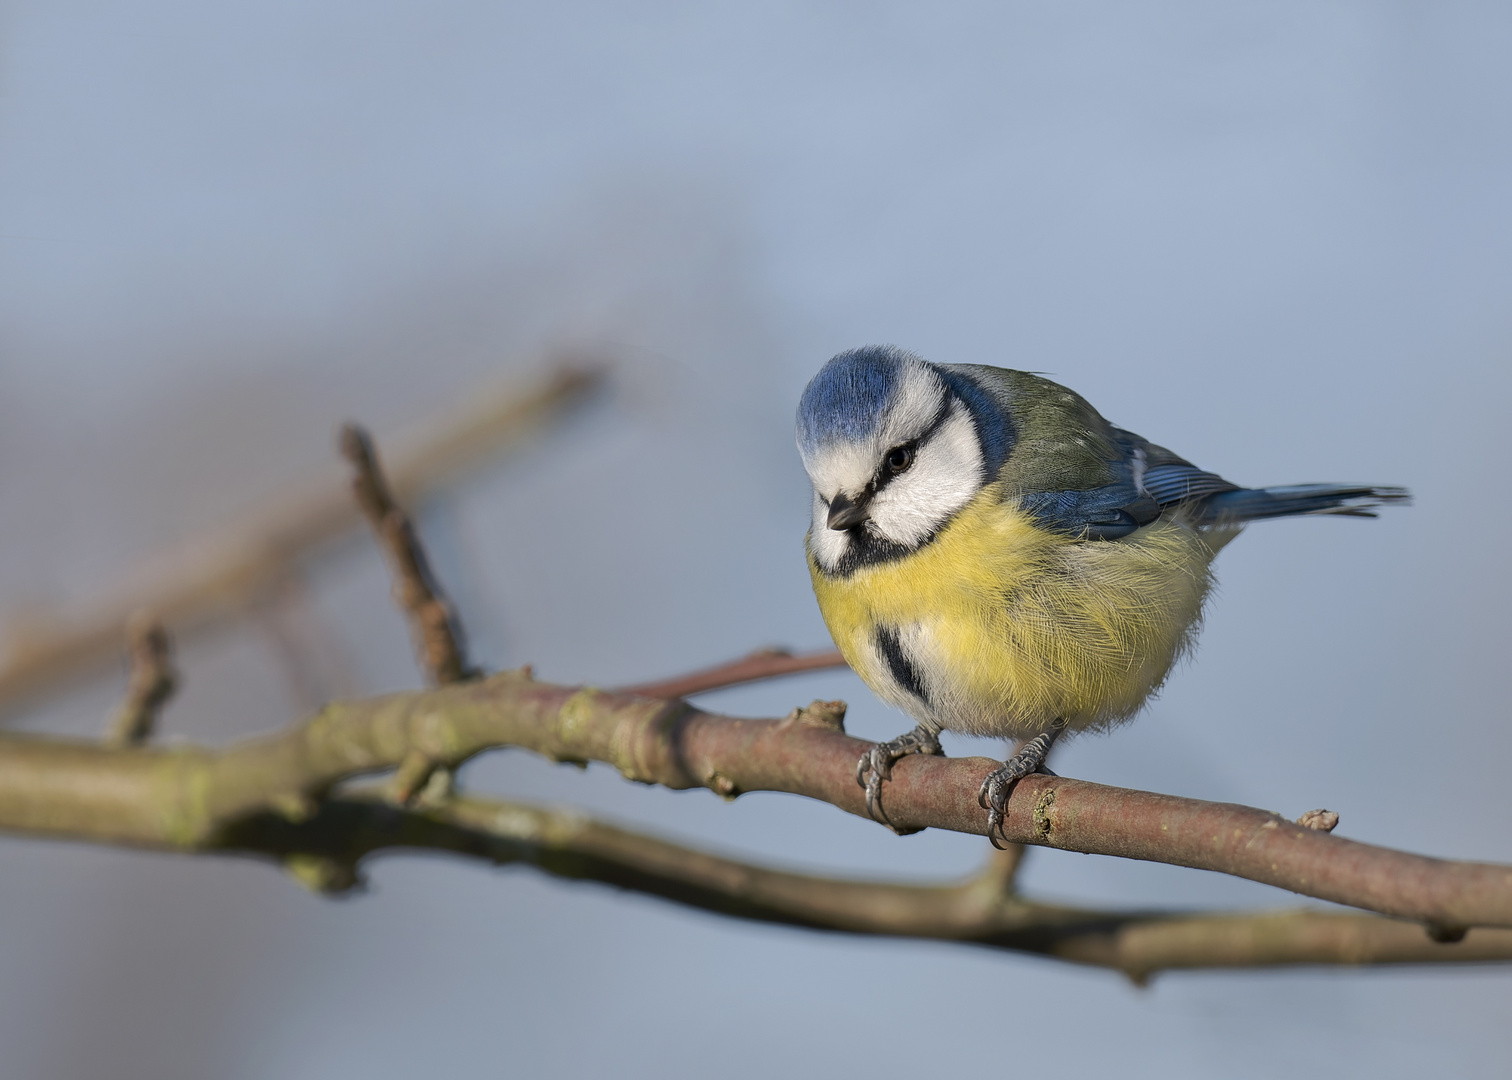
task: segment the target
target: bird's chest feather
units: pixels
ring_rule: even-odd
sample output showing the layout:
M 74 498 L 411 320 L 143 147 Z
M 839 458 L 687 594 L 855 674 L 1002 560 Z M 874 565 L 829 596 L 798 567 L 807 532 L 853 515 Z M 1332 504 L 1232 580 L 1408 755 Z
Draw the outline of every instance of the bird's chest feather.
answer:
M 1211 581 L 1209 568 L 1216 545 L 1182 522 L 1165 518 L 1118 541 L 1079 541 L 1042 529 L 1001 495 L 994 484 L 963 509 L 935 539 L 899 560 L 862 567 L 846 577 L 827 577 L 810 558 L 810 568 L 822 614 L 840 650 L 875 693 L 929 725 L 980 735 L 1028 736 L 1060 717 L 1072 728 L 1104 727 L 1130 717 L 1162 682 L 1189 642 Z

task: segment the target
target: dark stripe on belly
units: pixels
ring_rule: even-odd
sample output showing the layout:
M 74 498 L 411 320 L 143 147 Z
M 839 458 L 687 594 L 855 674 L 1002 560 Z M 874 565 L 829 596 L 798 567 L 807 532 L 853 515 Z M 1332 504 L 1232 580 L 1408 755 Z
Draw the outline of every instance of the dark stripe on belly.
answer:
M 902 688 L 922 701 L 928 702 L 921 675 L 902 647 L 897 629 L 878 625 L 875 635 L 877 646 L 893 678 Z

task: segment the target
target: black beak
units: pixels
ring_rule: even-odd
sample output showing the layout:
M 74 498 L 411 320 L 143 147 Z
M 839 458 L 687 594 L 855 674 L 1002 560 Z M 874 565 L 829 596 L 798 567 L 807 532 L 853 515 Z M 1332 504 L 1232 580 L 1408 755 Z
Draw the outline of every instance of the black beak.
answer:
M 868 520 L 867 508 L 873 494 L 868 490 L 853 499 L 842 492 L 837 494 L 830 500 L 827 521 L 827 528 L 838 531 L 845 531 L 863 523 Z

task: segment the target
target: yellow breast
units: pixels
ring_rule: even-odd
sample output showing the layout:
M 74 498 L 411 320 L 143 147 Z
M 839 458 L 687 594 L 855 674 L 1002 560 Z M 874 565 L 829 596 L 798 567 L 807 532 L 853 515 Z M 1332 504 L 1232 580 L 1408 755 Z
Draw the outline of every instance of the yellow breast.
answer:
M 1166 518 L 1117 541 L 1079 541 L 1044 530 L 990 484 L 931 542 L 902 559 L 861 568 L 846 577 L 830 577 L 809 557 L 815 593 L 827 626 L 846 659 L 876 693 L 928 725 L 978 735 L 1028 737 L 1062 718 L 1071 729 L 1108 726 L 1132 716 L 1164 679 L 1189 644 L 1211 582 L 1210 561 L 1228 536 L 1207 536 L 1179 520 Z M 922 697 L 902 686 L 878 643 L 878 630 L 892 633 L 922 687 Z

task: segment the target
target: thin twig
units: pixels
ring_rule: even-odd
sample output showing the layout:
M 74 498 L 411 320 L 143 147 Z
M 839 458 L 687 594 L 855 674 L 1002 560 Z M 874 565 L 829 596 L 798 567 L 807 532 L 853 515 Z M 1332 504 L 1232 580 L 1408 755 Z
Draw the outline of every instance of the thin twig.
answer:
M 352 488 L 358 503 L 385 552 L 394 580 L 394 597 L 409 621 L 419 660 L 432 685 L 445 685 L 476 676 L 467 663 L 462 628 L 433 574 L 428 559 L 411 520 L 396 503 L 383 474 L 372 439 L 360 425 L 348 424 L 340 431 L 340 450 L 354 468 Z
M 836 932 L 958 942 L 1114 969 L 1140 982 L 1163 970 L 1318 965 L 1464 963 L 1512 960 L 1512 930 L 1479 930 L 1464 943 L 1447 946 L 1432 942 L 1417 926 L 1371 915 L 1311 910 L 1247 912 L 1101 910 L 1031 901 L 1004 887 L 997 857 L 979 874 L 962 882 L 932 885 L 838 879 L 762 867 L 612 825 L 575 811 L 475 798 L 446 798 L 409 812 L 387 804 L 382 793 L 353 791 L 324 802 L 314 816 L 296 824 L 274 814 L 248 818 L 221 836 L 217 850 L 274 858 L 321 891 L 341 891 L 360 882 L 360 865 L 371 855 L 406 849 L 450 852 L 500 865 L 530 865 L 559 878 L 605 883 L 729 917 Z
M 109 725 L 106 741 L 111 746 L 121 747 L 142 745 L 152 736 L 161 710 L 176 690 L 178 677 L 173 661 L 171 641 L 166 630 L 154 615 L 144 611 L 134 615 L 127 625 L 127 649 L 129 661 L 129 673 L 127 690 Z
M 214 622 L 241 613 L 297 561 L 360 524 L 362 515 L 335 474 L 259 513 L 164 553 L 128 576 L 126 586 L 79 609 L 31 617 L 7 627 L 0 656 L 0 708 L 20 702 L 77 675 L 104 668 L 118 652 L 122 628 L 134 610 L 153 609 L 178 638 Z M 410 506 L 588 398 L 604 381 L 603 367 L 565 363 L 526 387 L 474 397 L 460 411 L 429 426 L 419 438 L 402 440 L 391 458 L 389 476 L 396 499 Z
M 608 762 L 630 779 L 680 789 L 704 786 L 727 797 L 758 790 L 784 791 L 825 801 L 858 816 L 865 815 L 864 796 L 854 779 L 855 761 L 873 745 L 839 731 L 837 703 L 819 703 L 783 719 L 737 719 L 704 712 L 682 703 L 535 682 L 520 673 L 507 672 L 477 681 L 374 699 L 332 704 L 306 723 L 217 751 L 187 746 L 120 751 L 93 744 L 21 735 L 0 736 L 0 829 L 119 843 L 198 847 L 241 818 L 271 809 L 297 819 L 318 810 L 318 800 L 343 779 L 422 761 L 452 768 L 482 751 L 503 746 L 527 747 L 556 760 Z M 1436 859 L 1360 843 L 1306 828 L 1262 810 L 1097 785 L 1061 777 L 1034 775 L 1019 781 L 1010 794 L 1004 836 L 1007 841 L 1212 870 L 1423 923 L 1447 938 L 1474 926 L 1512 927 L 1512 866 Z M 897 763 L 885 793 L 889 816 L 902 828 L 936 827 L 985 836 L 986 816 L 976 801 L 981 780 L 999 763 L 986 759 L 915 756 Z
M 792 674 L 846 666 L 846 662 L 838 650 L 833 649 L 795 655 L 786 649 L 774 648 L 758 651 L 740 659 L 672 678 L 624 687 L 621 692 L 656 698 L 678 698 L 740 684 Z

